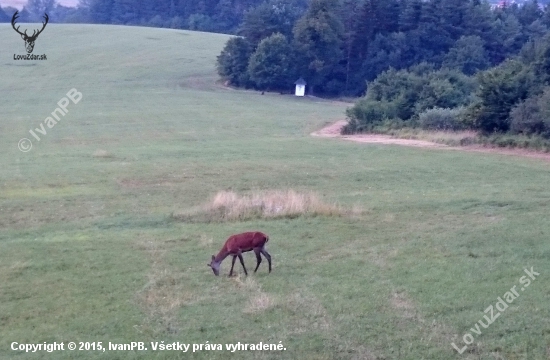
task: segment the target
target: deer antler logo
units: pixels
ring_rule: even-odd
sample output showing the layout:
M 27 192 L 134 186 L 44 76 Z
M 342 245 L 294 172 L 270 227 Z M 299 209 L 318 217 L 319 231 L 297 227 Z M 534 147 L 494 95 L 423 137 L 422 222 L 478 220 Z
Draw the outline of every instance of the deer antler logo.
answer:
M 19 29 L 20 25 L 16 27 L 16 20 L 19 18 L 18 11 L 16 11 L 13 16 L 11 22 L 13 28 L 17 33 L 21 35 L 22 39 L 25 41 L 25 45 L 27 53 L 31 54 L 34 48 L 35 42 L 38 36 L 45 28 L 49 20 L 49 16 L 45 13 L 44 17 L 45 21 L 43 24 L 42 29 L 38 30 L 34 30 L 32 35 L 30 37 L 27 33 L 27 29 L 23 34 Z

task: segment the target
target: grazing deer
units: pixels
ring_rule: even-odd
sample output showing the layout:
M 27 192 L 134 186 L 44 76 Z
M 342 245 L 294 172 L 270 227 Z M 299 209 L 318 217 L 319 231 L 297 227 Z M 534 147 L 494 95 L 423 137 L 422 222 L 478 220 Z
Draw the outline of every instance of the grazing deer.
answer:
M 42 29 L 33 31 L 33 35 L 29 36 L 26 29 L 24 33 L 19 30 L 20 26 L 16 26 L 16 22 L 19 16 L 17 10 L 13 16 L 11 22 L 13 28 L 17 33 L 21 35 L 22 38 L 25 42 L 25 46 L 28 54 L 32 53 L 37 38 L 45 28 L 49 20 L 49 16 L 45 13 L 44 17 L 45 21 L 43 23 Z
M 213 269 L 214 275 L 219 276 L 220 263 L 229 255 L 233 256 L 231 269 L 229 275 L 232 276 L 235 262 L 237 257 L 239 258 L 246 276 L 248 274 L 241 254 L 252 250 L 256 253 L 257 265 L 254 272 L 256 272 L 262 260 L 260 254 L 264 255 L 268 262 L 269 268 L 269 272 L 271 272 L 271 257 L 265 248 L 265 244 L 268 242 L 269 238 L 267 235 L 261 232 L 247 232 L 239 234 L 233 235 L 229 237 L 220 251 L 216 256 L 212 255 L 211 263 L 207 265 Z

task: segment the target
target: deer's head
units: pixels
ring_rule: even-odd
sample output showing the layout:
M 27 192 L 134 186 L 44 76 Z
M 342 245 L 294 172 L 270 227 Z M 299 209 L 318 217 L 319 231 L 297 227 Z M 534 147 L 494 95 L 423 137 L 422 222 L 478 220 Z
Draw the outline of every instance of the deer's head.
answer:
M 32 35 L 30 37 L 27 33 L 27 30 L 24 32 L 19 31 L 19 25 L 16 29 L 16 20 L 19 18 L 18 11 L 16 11 L 13 16 L 11 22 L 13 28 L 17 33 L 21 35 L 22 39 L 25 41 L 25 45 L 27 53 L 31 54 L 34 48 L 35 42 L 39 34 L 43 31 L 47 24 L 49 20 L 49 16 L 45 13 L 44 17 L 45 21 L 43 23 L 42 29 L 38 30 L 34 30 Z
M 212 255 L 212 259 L 209 265 L 208 263 L 207 265 L 212 268 L 213 271 L 216 276 L 219 276 L 219 273 L 221 261 L 217 262 L 215 261 L 215 257 L 216 256 Z

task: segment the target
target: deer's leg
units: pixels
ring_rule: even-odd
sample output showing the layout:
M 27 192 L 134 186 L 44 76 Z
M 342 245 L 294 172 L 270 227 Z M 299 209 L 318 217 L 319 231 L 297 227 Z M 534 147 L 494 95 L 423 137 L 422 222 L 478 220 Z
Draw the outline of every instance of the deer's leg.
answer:
M 266 258 L 268 261 L 269 268 L 269 272 L 271 272 L 271 257 L 270 255 L 265 248 L 261 248 L 260 251 Z
M 261 257 L 260 252 L 260 248 L 254 248 L 254 250 L 256 257 L 257 261 L 257 265 L 254 271 L 255 272 L 257 271 L 259 267 L 262 260 Z
M 236 256 L 238 256 L 244 270 L 246 276 L 248 275 L 247 272 L 244 262 L 244 260 L 241 253 L 240 253 Z
M 229 275 L 230 276 L 234 275 L 233 274 L 233 270 L 236 259 L 236 256 L 233 256 L 232 260 L 232 264 L 231 269 Z

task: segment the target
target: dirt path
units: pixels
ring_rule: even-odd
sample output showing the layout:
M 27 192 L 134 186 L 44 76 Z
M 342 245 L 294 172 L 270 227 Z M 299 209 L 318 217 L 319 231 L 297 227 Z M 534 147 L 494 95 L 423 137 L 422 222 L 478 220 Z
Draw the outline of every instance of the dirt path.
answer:
M 401 139 L 392 137 L 388 135 L 370 134 L 346 135 L 340 135 L 341 128 L 347 123 L 344 119 L 339 121 L 311 134 L 312 136 L 321 137 L 339 138 L 352 141 L 367 143 L 392 144 L 408 146 L 423 147 L 448 147 L 448 146 L 427 141 L 410 139 Z
M 454 147 L 422 140 L 406 139 L 395 138 L 389 135 L 372 134 L 340 135 L 340 129 L 348 123 L 344 120 L 340 120 L 317 131 L 310 134 L 315 137 L 336 138 L 363 143 L 378 144 L 384 144 L 408 146 L 426 148 L 436 148 L 448 150 L 453 150 L 477 152 L 490 153 L 496 153 L 505 155 L 526 157 L 546 160 L 550 162 L 550 153 L 536 152 L 523 149 L 512 149 L 502 148 L 484 147 L 479 145 L 459 147 Z

